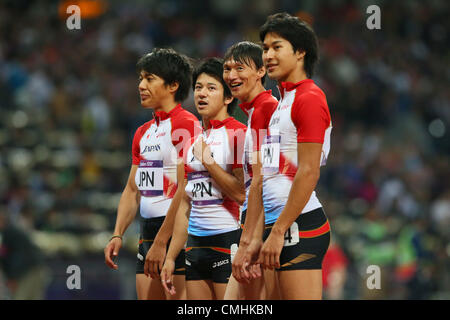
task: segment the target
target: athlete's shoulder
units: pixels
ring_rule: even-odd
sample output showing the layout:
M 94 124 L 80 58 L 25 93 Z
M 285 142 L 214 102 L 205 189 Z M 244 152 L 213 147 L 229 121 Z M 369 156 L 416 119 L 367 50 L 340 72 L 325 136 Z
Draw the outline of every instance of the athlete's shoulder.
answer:
M 296 94 L 296 99 L 305 100 L 318 99 L 327 101 L 326 100 L 326 96 L 324 92 L 315 82 L 311 81 L 312 82 L 308 82 L 304 88 L 301 88 L 304 90 L 298 90 Z
M 139 136 L 140 138 L 146 132 L 155 121 L 154 119 L 151 120 L 146 122 L 137 128 L 134 135 L 135 137 L 135 138 Z
M 241 129 L 246 130 L 247 128 L 247 126 L 233 117 L 231 117 L 230 122 L 229 120 L 226 124 L 226 128 L 229 129 Z
M 196 127 L 200 127 L 200 123 L 198 119 L 194 114 L 183 108 L 177 113 L 177 114 L 172 117 L 172 130 L 179 128 L 182 128 L 190 130 L 195 130 Z
M 179 120 L 186 120 L 190 121 L 199 122 L 198 118 L 191 112 L 185 109 L 186 108 L 181 108 L 181 109 L 174 117 L 174 119 Z

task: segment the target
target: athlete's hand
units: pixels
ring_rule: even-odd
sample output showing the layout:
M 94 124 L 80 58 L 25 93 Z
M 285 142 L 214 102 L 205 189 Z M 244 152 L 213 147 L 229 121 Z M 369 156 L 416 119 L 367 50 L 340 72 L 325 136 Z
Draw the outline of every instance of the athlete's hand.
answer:
M 271 233 L 264 243 L 261 249 L 258 260 L 257 259 L 257 264 L 261 264 L 264 269 L 269 269 L 271 270 L 275 268 L 280 268 L 280 255 L 283 247 L 284 241 L 284 234 L 280 232 L 276 232 L 273 228 Z
M 159 272 L 162 269 L 166 255 L 166 244 L 155 240 L 147 253 L 144 266 L 144 273 L 148 278 L 149 274 L 152 279 L 156 279 L 160 277 Z
M 174 260 L 168 259 L 166 259 L 161 271 L 161 279 L 162 285 L 167 292 L 171 295 L 175 295 L 177 293 L 176 292 L 173 280 L 173 275 L 175 268 L 175 264 Z
M 211 164 L 213 160 L 209 146 L 204 141 L 202 136 L 200 136 L 195 143 L 193 147 L 193 154 L 195 158 L 203 164 L 208 163 L 206 164 Z
M 261 239 L 252 239 L 252 240 L 247 248 L 247 255 L 249 258 L 250 265 L 245 269 L 249 271 L 249 272 L 252 279 L 255 279 L 261 277 L 262 273 L 261 272 L 261 268 L 260 264 L 256 264 L 263 244 Z
M 262 276 L 262 273 L 260 264 L 252 264 L 254 265 L 250 265 L 248 269 L 250 274 L 251 278 L 254 279 L 258 278 Z
M 120 248 L 121 248 L 122 244 L 122 239 L 116 237 L 111 240 L 107 245 L 104 250 L 105 260 L 106 265 L 112 269 L 117 270 L 118 266 L 113 260 L 118 256 Z
M 248 246 L 246 245 L 240 244 L 238 249 L 234 257 L 232 265 L 232 274 L 235 279 L 240 283 L 249 283 L 250 281 L 249 277 L 246 274 L 245 266 L 248 266 L 250 259 L 247 253 L 247 250 Z

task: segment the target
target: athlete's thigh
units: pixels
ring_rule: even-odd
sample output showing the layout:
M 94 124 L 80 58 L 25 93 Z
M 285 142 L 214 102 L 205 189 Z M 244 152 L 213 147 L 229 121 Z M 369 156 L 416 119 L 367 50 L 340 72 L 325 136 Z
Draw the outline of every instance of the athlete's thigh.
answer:
M 186 286 L 185 275 L 174 275 L 173 278 L 173 282 L 175 287 L 176 293 L 176 294 L 172 296 L 167 292 L 165 292 L 167 300 L 186 300 Z
M 215 300 L 224 300 L 225 293 L 227 288 L 227 283 L 217 283 L 213 282 L 213 287 L 215 296 Z
M 165 300 L 166 298 L 165 291 L 159 279 L 152 279 L 144 274 L 136 274 L 136 285 L 137 295 L 139 300 Z
M 296 270 L 278 271 L 277 277 L 278 276 L 281 295 L 281 299 L 286 300 L 322 300 L 322 269 L 313 269 L 311 270 Z
M 281 300 L 277 272 L 274 270 L 267 269 L 263 271 L 263 277 L 265 289 L 265 299 L 268 300 Z
M 259 277 L 250 281 L 250 283 L 246 284 L 240 284 L 242 293 L 243 299 L 248 300 L 265 300 L 266 298 L 265 285 L 264 279 L 265 280 L 263 277 Z
M 239 282 L 232 276 L 234 275 L 230 275 L 229 281 L 228 281 L 225 294 L 224 296 L 224 300 L 241 300 L 242 296 L 240 290 L 241 290 L 241 286 Z
M 215 299 L 214 290 L 214 288 L 211 280 L 190 280 L 186 281 L 186 287 L 187 299 L 190 300 L 211 300 Z

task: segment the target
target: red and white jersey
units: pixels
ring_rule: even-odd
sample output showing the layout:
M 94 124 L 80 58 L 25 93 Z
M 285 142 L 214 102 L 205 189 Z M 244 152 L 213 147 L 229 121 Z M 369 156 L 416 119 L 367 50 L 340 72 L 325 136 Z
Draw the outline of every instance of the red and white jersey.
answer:
M 188 181 L 185 190 L 187 194 L 191 199 L 191 209 L 189 221 L 188 233 L 197 236 L 208 236 L 227 232 L 235 230 L 240 227 L 239 220 L 239 204 L 230 198 L 223 194 L 219 186 L 211 177 L 206 169 L 199 160 L 194 157 L 193 148 L 199 137 L 195 137 L 192 142 L 185 155 L 185 171 Z M 203 133 L 203 138 L 205 142 L 209 147 L 215 162 L 230 175 L 234 169 L 242 167 L 242 147 L 245 136 L 246 126 L 233 118 L 230 117 L 222 121 L 210 120 L 210 129 Z
M 244 180 L 246 189 L 246 198 L 244 203 L 241 208 L 242 212 L 247 209 L 247 205 L 249 190 L 253 174 L 252 173 L 252 161 L 251 157 L 253 152 L 260 150 L 261 142 L 264 137 L 267 133 L 267 130 L 271 116 L 278 103 L 277 99 L 271 95 L 271 89 L 260 93 L 250 102 L 240 104 L 239 106 L 248 117 L 247 128 L 244 145 L 244 150 L 242 163 L 243 163 Z
M 201 133 L 201 128 L 198 119 L 191 113 L 183 109 L 180 104 L 169 112 L 160 111 L 156 112 L 154 118 L 138 128 L 134 136 L 132 148 L 132 161 L 133 165 L 139 165 L 135 177 L 136 184 L 141 194 L 140 207 L 140 213 L 143 218 L 151 218 L 165 216 L 177 188 L 177 159 L 183 157 L 183 149 L 195 135 Z
M 295 83 L 282 83 L 280 88 L 281 98 L 276 109 L 273 113 L 269 125 L 268 133 L 261 145 L 261 157 L 263 176 L 263 200 L 265 212 L 265 224 L 275 223 L 286 204 L 295 174 L 299 165 L 297 155 L 297 144 L 306 142 L 323 144 L 320 166 L 325 165 L 330 148 L 330 137 L 332 126 L 331 119 L 325 95 L 312 79 L 308 79 Z M 322 207 L 314 190 L 302 213 L 305 213 Z

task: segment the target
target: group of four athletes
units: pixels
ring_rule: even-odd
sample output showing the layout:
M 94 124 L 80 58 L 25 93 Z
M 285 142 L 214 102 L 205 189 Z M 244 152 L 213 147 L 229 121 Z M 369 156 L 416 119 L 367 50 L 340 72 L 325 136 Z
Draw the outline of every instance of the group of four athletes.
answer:
M 137 129 L 133 139 L 131 172 L 119 203 L 114 234 L 105 249 L 105 262 L 111 269 L 119 268 L 114 261 L 122 245 L 122 237 L 140 207 L 141 227 L 136 275 L 137 299 L 320 299 L 322 295 L 322 262 L 330 241 L 330 225 L 314 190 L 320 175 L 320 166 L 325 164 L 330 148 L 331 119 L 324 93 L 311 79 L 318 56 L 317 39 L 312 29 L 302 20 L 284 13 L 269 16 L 260 30 L 261 46 L 245 40 L 228 48 L 223 59 L 207 58 L 193 70 L 187 58 L 171 49 L 155 49 L 138 61 L 137 68 L 140 76 L 139 89 L 142 107 L 154 109 L 154 118 Z M 181 102 L 187 98 L 192 82 L 195 106 L 202 121 L 181 107 Z M 248 126 L 244 125 L 229 115 L 236 99 L 240 101 L 240 107 L 248 116 Z M 266 75 L 277 81 L 281 96 L 278 102 L 263 85 Z

